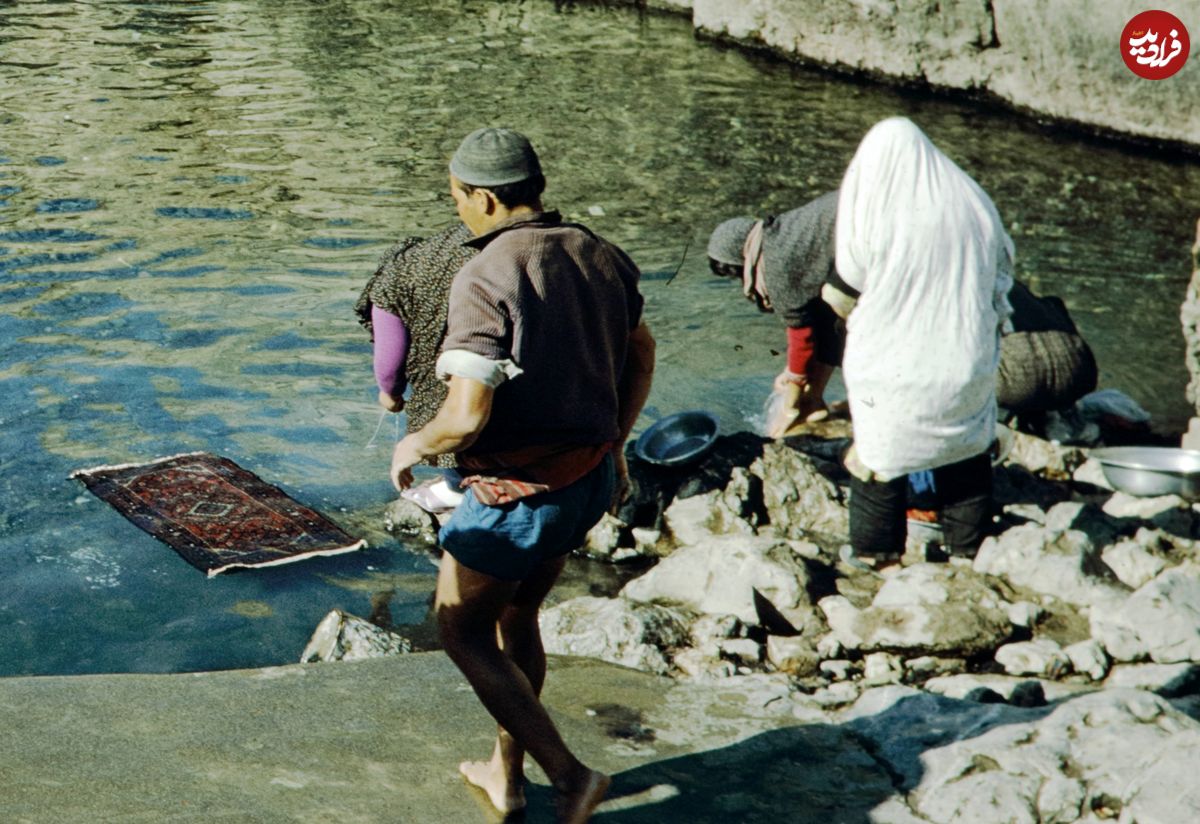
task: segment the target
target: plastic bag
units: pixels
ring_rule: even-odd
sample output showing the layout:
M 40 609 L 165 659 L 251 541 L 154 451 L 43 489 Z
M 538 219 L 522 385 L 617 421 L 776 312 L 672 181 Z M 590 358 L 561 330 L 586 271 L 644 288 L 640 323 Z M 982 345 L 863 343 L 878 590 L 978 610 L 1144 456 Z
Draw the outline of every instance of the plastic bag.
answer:
M 1119 390 L 1110 388 L 1093 392 L 1083 397 L 1077 402 L 1076 407 L 1085 418 L 1095 421 L 1110 416 L 1135 424 L 1147 424 L 1151 419 L 1151 415 L 1129 396 Z

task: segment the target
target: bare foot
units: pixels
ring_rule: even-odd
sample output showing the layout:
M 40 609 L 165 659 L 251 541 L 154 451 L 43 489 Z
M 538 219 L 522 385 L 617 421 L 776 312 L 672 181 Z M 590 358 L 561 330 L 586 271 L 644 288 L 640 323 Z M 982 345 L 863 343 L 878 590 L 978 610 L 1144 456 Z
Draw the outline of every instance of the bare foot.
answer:
M 592 813 L 601 802 L 611 783 L 611 778 L 600 772 L 589 770 L 586 777 L 574 791 L 560 793 L 558 802 L 559 824 L 586 824 L 590 819 Z
M 469 783 L 485 792 L 493 806 L 499 811 L 507 814 L 524 808 L 526 804 L 523 782 L 514 783 L 509 781 L 502 767 L 494 761 L 466 761 L 459 764 L 459 771 Z

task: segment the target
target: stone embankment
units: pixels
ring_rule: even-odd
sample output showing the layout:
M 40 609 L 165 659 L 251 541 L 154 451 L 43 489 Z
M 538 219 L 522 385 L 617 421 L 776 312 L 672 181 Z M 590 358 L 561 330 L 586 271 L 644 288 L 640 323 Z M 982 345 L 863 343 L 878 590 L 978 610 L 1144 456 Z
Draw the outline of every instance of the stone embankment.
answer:
M 807 435 L 776 443 L 745 432 L 721 438 L 701 465 L 670 472 L 633 461 L 634 494 L 616 518 L 604 520 L 589 536 L 588 554 L 613 563 L 648 567 L 609 597 L 583 596 L 547 608 L 541 625 L 549 653 L 588 657 L 740 696 L 734 716 L 757 706 L 781 726 L 821 724 L 840 731 L 838 758 L 866 758 L 891 778 L 891 792 L 876 796 L 871 822 L 1162 821 L 1200 820 L 1200 796 L 1185 792 L 1187 764 L 1200 753 L 1200 506 L 1175 497 L 1135 498 L 1112 490 L 1086 450 L 1017 433 L 1009 458 L 995 470 L 1001 529 L 973 558 L 944 557 L 935 545 L 912 539 L 901 563 L 875 566 L 841 551 L 847 533 L 846 474 L 838 459 L 849 442 L 849 422 L 833 420 Z M 1099 428 L 1081 421 L 1075 432 L 1094 438 Z
M 649 0 L 652 7 L 690 14 L 698 33 L 767 48 L 785 56 L 847 72 L 877 76 L 904 83 L 987 94 L 1033 114 L 1080 125 L 1086 129 L 1200 148 L 1200 58 L 1195 53 L 1179 73 L 1162 81 L 1141 80 L 1125 67 L 1117 45 L 1125 23 L 1135 14 L 1158 6 L 1119 0 L 1065 0 L 1049 4 L 1040 0 L 944 0 L 940 2 L 881 0 L 830 3 L 819 0 Z M 1200 37 L 1200 6 L 1193 0 L 1160 7 L 1173 12 Z

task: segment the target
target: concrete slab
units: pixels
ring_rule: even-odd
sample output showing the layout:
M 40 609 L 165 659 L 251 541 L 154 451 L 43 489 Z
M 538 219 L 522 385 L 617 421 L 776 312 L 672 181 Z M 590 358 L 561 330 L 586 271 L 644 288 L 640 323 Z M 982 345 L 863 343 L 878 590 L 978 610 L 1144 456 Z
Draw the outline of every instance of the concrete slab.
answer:
M 0 679 L 0 778 L 0 821 L 8 823 L 141 822 L 271 823 L 496 822 L 503 819 L 455 772 L 458 761 L 488 755 L 494 728 L 453 664 L 438 652 L 358 662 L 288 666 L 258 670 L 166 675 L 110 675 Z M 850 736 L 825 722 L 801 723 L 786 691 L 675 682 L 587 659 L 552 659 L 545 698 L 569 743 L 589 764 L 617 776 L 610 798 L 593 819 L 598 822 L 792 822 L 867 821 L 866 812 L 893 793 L 889 778 Z M 553 821 L 552 796 L 540 771 L 532 769 L 529 812 L 520 820 L 534 824 Z

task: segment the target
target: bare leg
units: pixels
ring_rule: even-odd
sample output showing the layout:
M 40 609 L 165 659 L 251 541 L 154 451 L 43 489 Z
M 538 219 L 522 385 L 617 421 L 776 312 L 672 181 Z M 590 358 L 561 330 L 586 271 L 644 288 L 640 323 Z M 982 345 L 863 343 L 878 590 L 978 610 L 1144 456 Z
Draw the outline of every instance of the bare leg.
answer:
M 565 557 L 542 566 L 531 576 L 520 583 L 509 604 L 503 608 L 498 625 L 498 639 L 502 649 L 526 675 L 535 694 L 540 695 L 545 676 L 546 663 L 537 618 L 539 608 L 559 575 L 565 562 Z M 493 805 L 504 813 L 524 808 L 524 750 L 503 727 L 499 727 L 495 748 L 489 761 L 469 761 L 459 764 L 459 770 L 471 783 L 487 792 Z
M 539 634 L 535 642 L 516 628 L 527 621 L 525 614 L 531 612 L 536 627 L 536 609 L 561 568 L 561 563 L 530 578 L 528 591 L 520 592 L 524 584 L 509 583 L 462 566 L 446 553 L 443 558 L 437 586 L 436 609 L 443 646 L 469 682 L 484 705 L 503 730 L 494 759 L 504 775 L 503 790 L 496 794 L 502 803 L 510 803 L 509 780 L 526 749 L 541 766 L 560 795 L 560 819 L 571 824 L 586 822 L 608 787 L 608 777 L 588 769 L 567 748 L 537 695 L 544 676 L 544 661 Z M 511 607 L 513 657 L 500 647 L 500 638 L 505 632 L 500 620 Z M 533 672 L 533 679 L 516 663 L 515 656 L 523 657 Z M 511 736 L 511 746 L 505 743 L 506 735 Z M 476 778 L 482 773 L 471 769 Z

